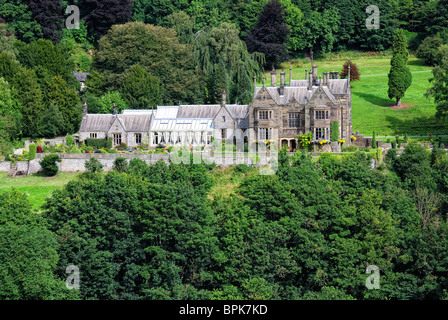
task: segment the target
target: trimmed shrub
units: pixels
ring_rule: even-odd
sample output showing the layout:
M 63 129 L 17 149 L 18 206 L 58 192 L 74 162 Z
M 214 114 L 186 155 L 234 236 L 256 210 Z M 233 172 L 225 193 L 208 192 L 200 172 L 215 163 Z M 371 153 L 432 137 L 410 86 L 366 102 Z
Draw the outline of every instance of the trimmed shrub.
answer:
M 36 148 L 36 152 L 39 153 L 43 153 L 43 149 L 42 146 L 38 145 Z
M 88 146 L 97 149 L 106 148 L 110 148 L 112 147 L 112 143 L 111 140 L 105 139 L 98 139 L 92 138 L 88 138 L 85 140 L 86 146 Z
M 103 166 L 100 161 L 93 157 L 86 161 L 85 162 L 85 167 L 87 170 L 87 171 L 91 173 L 102 172 L 103 168 Z
M 337 121 L 330 123 L 330 140 L 333 141 L 338 141 L 339 139 L 339 122 Z
M 40 163 L 45 175 L 48 176 L 54 176 L 56 175 L 58 171 L 58 166 L 57 168 L 56 162 L 61 162 L 59 155 L 53 154 L 44 157 Z
M 122 157 L 119 157 L 115 159 L 113 165 L 113 169 L 121 173 L 126 171 L 128 168 L 128 164 L 127 159 Z
M 37 150 L 37 148 L 36 144 L 30 144 L 29 148 L 28 159 L 31 160 L 35 159 L 36 154 Z

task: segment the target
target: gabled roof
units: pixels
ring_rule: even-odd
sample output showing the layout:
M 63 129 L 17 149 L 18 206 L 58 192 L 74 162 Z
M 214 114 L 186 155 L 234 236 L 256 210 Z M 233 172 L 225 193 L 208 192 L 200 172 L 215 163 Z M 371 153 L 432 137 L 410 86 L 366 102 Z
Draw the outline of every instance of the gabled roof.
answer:
M 284 87 L 284 95 L 280 95 L 278 87 L 266 87 L 267 92 L 271 95 L 272 99 L 279 105 L 285 105 L 289 103 L 294 97 L 300 104 L 306 104 L 309 99 L 318 87 L 313 87 L 311 92 L 305 87 Z M 262 89 L 261 87 L 257 87 L 255 91 L 255 96 L 259 94 Z
M 141 132 L 148 131 L 150 127 L 151 124 L 152 114 L 144 114 L 140 115 L 130 114 L 120 114 L 122 115 L 117 115 L 117 118 L 122 121 L 121 122 L 124 126 L 125 130 L 129 132 Z
M 130 114 L 119 114 L 115 116 L 111 114 L 87 114 L 82 120 L 79 132 L 105 132 L 109 131 L 115 120 L 119 121 L 122 126 L 124 130 L 131 132 L 144 132 L 149 130 L 151 122 L 152 116 L 151 114 L 144 114 L 140 115 Z
M 348 90 L 348 80 L 346 79 L 330 79 L 329 82 L 329 86 L 328 86 L 332 94 L 346 94 Z
M 114 118 L 112 114 L 88 114 L 84 117 L 83 117 L 79 131 L 82 132 L 103 132 L 108 131 L 114 120 Z

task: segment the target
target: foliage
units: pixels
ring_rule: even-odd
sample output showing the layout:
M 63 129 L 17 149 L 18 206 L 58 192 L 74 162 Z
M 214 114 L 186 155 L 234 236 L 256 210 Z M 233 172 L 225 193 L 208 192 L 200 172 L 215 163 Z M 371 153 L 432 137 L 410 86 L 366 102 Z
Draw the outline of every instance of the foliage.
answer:
M 56 1 L 48 0 L 30 0 L 28 6 L 32 13 L 32 17 L 40 26 L 42 31 L 42 35 L 45 39 L 49 39 L 54 43 L 59 42 L 62 32 L 62 22 L 64 15 L 64 11 L 61 0 Z
M 160 81 L 157 77 L 150 74 L 142 67 L 138 64 L 131 67 L 124 75 L 123 83 L 121 83 L 120 90 L 123 98 L 131 109 L 149 109 L 154 108 L 161 102 L 161 96 Z
M 61 162 L 59 155 L 55 154 L 51 154 L 46 156 L 40 161 L 41 168 L 42 166 L 43 171 L 46 176 L 54 176 L 56 175 L 58 171 L 58 167 L 55 162 Z
M 0 289 L 0 296 L 2 300 L 40 300 L 77 299 L 77 293 L 67 290 L 64 281 L 55 277 L 56 266 L 58 259 L 58 245 L 55 234 L 48 230 L 43 219 L 31 207 L 25 195 L 15 190 L 0 193 Z
M 426 37 L 420 45 L 415 55 L 419 58 L 424 60 L 427 65 L 431 66 L 435 66 L 438 62 L 438 51 L 439 47 L 443 44 L 443 40 L 441 38 L 435 37 Z
M 330 140 L 333 141 L 338 141 L 339 139 L 339 122 L 337 121 L 335 121 L 330 124 Z
M 104 36 L 113 25 L 122 24 L 131 20 L 132 10 L 132 1 L 128 0 L 79 0 L 78 4 L 80 11 L 81 18 L 86 21 L 86 24 L 92 37 L 97 40 L 102 36 Z
M 128 168 L 129 165 L 127 159 L 122 157 L 118 157 L 114 160 L 113 165 L 113 169 L 120 173 L 125 172 Z
M 239 37 L 239 32 L 235 25 L 224 23 L 206 32 L 201 32 L 194 35 L 192 39 L 195 63 L 205 76 L 207 85 L 208 95 L 207 99 L 209 103 L 216 103 L 221 101 L 221 95 L 223 90 L 228 91 L 227 97 L 230 103 L 249 103 L 252 98 L 252 89 L 253 77 L 255 76 L 260 78 L 262 74 L 262 69 L 261 65 L 264 61 L 264 55 L 257 53 L 249 53 L 246 45 Z
M 344 63 L 343 68 L 339 75 L 340 75 L 340 78 L 348 78 L 349 66 L 350 66 L 350 81 L 359 81 L 360 79 L 360 73 L 358 68 L 357 65 L 350 60 L 348 60 Z
M 99 160 L 93 157 L 92 156 L 89 160 L 85 161 L 85 167 L 87 170 L 87 171 L 91 173 L 102 172 L 103 168 L 103 166 Z
M 311 151 L 313 147 L 313 146 L 311 143 L 311 142 L 313 138 L 311 130 L 309 133 L 303 134 L 296 137 L 302 148 L 303 149 L 307 151 Z
M 29 152 L 28 159 L 31 160 L 35 159 L 37 150 L 37 145 L 33 143 L 29 145 Z
M 163 94 L 162 103 L 171 104 L 180 102 L 189 103 L 196 101 L 200 95 L 201 82 L 194 65 L 192 48 L 187 45 L 180 43 L 174 30 L 138 22 L 132 22 L 120 25 L 114 25 L 106 35 L 99 40 L 98 51 L 95 56 L 93 67 L 100 72 L 104 84 L 102 90 L 117 90 L 121 79 L 128 70 L 135 64 L 140 64 L 146 71 L 160 79 Z
M 286 23 L 284 14 L 285 10 L 279 0 L 269 0 L 264 7 L 258 19 L 257 25 L 247 34 L 246 41 L 249 52 L 259 52 L 264 54 L 265 58 L 264 68 L 269 68 L 277 66 L 282 62 L 288 60 L 288 55 L 286 49 L 286 42 L 290 31 Z
M 82 107 L 77 94 L 76 90 L 68 87 L 64 79 L 60 76 L 54 76 L 51 81 L 46 92 L 46 96 L 48 103 L 54 104 L 59 110 L 64 122 L 64 125 L 62 134 L 67 133 L 73 133 L 77 131 L 79 127 L 81 121 L 82 111 Z
M 42 115 L 42 119 L 38 125 L 37 134 L 38 137 L 53 138 L 63 134 L 65 126 L 64 119 L 59 109 L 56 105 L 50 103 L 50 106 L 44 111 Z
M 108 139 L 86 138 L 88 139 L 85 140 L 86 145 L 95 148 L 95 149 L 106 148 L 108 149 L 112 147 L 112 141 Z
M 412 75 L 409 69 L 406 65 L 409 55 L 407 49 L 407 41 L 404 35 L 403 30 L 398 30 L 395 35 L 394 39 L 393 50 L 393 56 L 391 60 L 391 68 L 389 74 L 389 86 L 388 95 L 390 99 L 395 98 L 396 100 L 396 106 L 401 106 L 401 99 L 404 95 L 406 91 L 412 83 Z
M 440 119 L 445 119 L 448 115 L 448 58 L 440 66 L 436 66 L 433 70 L 433 78 L 429 79 L 433 86 L 427 89 L 426 96 L 433 97 L 437 107 L 436 117 Z

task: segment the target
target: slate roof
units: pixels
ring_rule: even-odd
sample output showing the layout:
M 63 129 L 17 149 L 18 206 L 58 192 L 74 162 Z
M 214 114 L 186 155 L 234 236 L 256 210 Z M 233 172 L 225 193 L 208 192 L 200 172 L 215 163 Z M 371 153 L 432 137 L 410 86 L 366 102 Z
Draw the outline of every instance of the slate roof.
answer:
M 107 132 L 110 128 L 115 119 L 114 115 L 110 114 L 88 114 L 84 117 L 83 117 L 79 131 L 82 132 Z M 144 114 L 140 115 L 130 114 L 119 114 L 115 116 L 119 118 L 119 119 L 123 125 L 125 130 L 131 132 L 144 132 L 149 130 L 152 118 L 152 114 Z
M 84 117 L 83 117 L 79 131 L 82 132 L 104 132 L 108 131 L 113 122 L 114 118 L 112 114 L 88 114 Z
M 76 77 L 76 80 L 81 82 L 85 82 L 88 74 L 89 74 L 88 72 L 85 72 L 81 73 L 76 73 L 72 74 Z
M 150 127 L 151 124 L 152 114 L 144 114 L 140 115 L 130 114 L 119 114 L 121 115 L 117 115 L 122 121 L 124 125 L 126 131 L 131 132 L 141 132 L 148 131 Z

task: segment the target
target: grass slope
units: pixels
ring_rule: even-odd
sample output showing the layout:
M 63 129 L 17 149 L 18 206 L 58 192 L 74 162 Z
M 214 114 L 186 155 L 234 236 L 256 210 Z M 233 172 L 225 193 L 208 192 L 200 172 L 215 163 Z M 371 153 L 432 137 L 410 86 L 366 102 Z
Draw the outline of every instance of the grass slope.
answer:
M 0 192 L 7 191 L 10 191 L 12 187 L 19 191 L 28 195 L 28 199 L 32 205 L 34 209 L 39 209 L 46 199 L 55 190 L 63 186 L 81 174 L 79 173 L 59 173 L 54 177 L 47 177 L 41 173 L 34 174 L 29 176 L 10 178 L 8 178 L 6 172 L 0 172 Z

